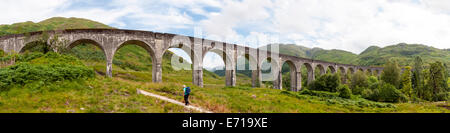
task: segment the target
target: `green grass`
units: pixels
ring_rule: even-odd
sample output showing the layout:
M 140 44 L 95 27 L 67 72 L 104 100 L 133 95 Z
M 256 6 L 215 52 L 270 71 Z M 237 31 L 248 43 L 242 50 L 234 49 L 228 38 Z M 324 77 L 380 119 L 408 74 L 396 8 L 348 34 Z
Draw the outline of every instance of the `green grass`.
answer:
M 21 112 L 34 113 L 48 113 L 52 112 L 63 113 L 118 113 L 122 112 L 133 113 L 143 112 L 158 113 L 166 113 L 191 112 L 183 107 L 154 98 L 136 94 L 136 88 L 127 86 L 127 83 L 118 81 L 113 79 L 108 79 L 98 75 L 96 78 L 84 81 L 67 81 L 55 83 L 38 89 L 33 89 L 33 86 L 40 86 L 37 84 L 32 84 L 22 88 L 12 88 L 9 92 L 0 92 L 0 113 L 9 113 L 13 112 L 17 113 Z
M 54 17 L 49 19 L 36 23 L 30 21 L 26 22 L 16 23 L 9 25 L 0 25 L 0 36 L 10 34 L 19 34 L 29 32 L 42 31 L 53 30 L 72 29 L 93 28 L 113 28 L 109 26 L 101 23 L 90 20 L 79 18 L 68 18 L 58 17 Z

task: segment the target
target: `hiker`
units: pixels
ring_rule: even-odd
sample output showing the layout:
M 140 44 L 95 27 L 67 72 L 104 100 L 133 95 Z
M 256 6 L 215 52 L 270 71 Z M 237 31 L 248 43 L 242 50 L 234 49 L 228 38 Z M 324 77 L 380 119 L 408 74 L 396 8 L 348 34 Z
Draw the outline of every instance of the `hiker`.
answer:
M 189 100 L 187 99 L 189 99 L 189 95 L 191 91 L 190 87 L 186 87 L 186 85 L 183 85 L 184 97 L 185 105 L 187 106 L 189 104 Z

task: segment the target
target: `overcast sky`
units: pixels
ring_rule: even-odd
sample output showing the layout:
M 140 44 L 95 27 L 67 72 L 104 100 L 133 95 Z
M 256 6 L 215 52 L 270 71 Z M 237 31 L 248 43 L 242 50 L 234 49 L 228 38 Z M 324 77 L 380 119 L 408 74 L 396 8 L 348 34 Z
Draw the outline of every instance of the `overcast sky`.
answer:
M 194 27 L 201 29 L 203 37 L 232 43 L 245 44 L 245 38 L 252 37 L 274 36 L 278 38 L 277 42 L 284 43 L 291 43 L 308 47 L 318 47 L 326 49 L 342 49 L 358 54 L 368 47 L 374 45 L 382 47 L 403 42 L 424 44 L 438 48 L 450 48 L 450 0 L 241 0 L 237 1 L 227 0 L 115 0 L 108 1 L 104 0 L 2 0 L 0 6 L 0 24 L 9 24 L 26 21 L 38 22 L 51 17 L 81 17 L 104 23 L 117 28 L 144 30 L 171 33 L 194 36 Z M 204 64 L 210 67 L 216 67 L 224 64 L 217 57 L 208 55 Z M 251 48 L 266 44 L 251 44 Z

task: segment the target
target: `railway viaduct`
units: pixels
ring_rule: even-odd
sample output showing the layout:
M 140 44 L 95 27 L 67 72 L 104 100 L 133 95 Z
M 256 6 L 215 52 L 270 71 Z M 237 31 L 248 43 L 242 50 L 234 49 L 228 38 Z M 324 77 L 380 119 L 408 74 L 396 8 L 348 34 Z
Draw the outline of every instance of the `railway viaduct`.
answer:
M 114 29 L 72 29 L 68 30 L 48 31 L 33 32 L 24 34 L 7 35 L 0 37 L 0 49 L 6 52 L 23 52 L 25 46 L 39 40 L 44 33 L 51 37 L 56 35 L 61 42 L 62 39 L 66 43 L 65 47 L 72 48 L 80 44 L 85 43 L 94 44 L 104 51 L 106 59 L 106 75 L 112 78 L 112 64 L 114 55 L 117 50 L 126 45 L 138 45 L 146 50 L 152 59 L 152 78 L 153 82 L 162 82 L 162 59 L 165 52 L 170 48 L 180 48 L 190 55 L 193 66 L 192 80 L 193 84 L 198 86 L 203 87 L 203 58 L 207 52 L 214 52 L 221 56 L 225 64 L 226 86 L 235 86 L 236 82 L 237 57 L 243 56 L 248 60 L 252 71 L 252 86 L 255 87 L 261 84 L 264 75 L 261 71 L 262 63 L 266 60 L 270 60 L 271 67 L 271 71 L 269 75 L 273 77 L 273 85 L 275 89 L 282 89 L 281 69 L 283 64 L 286 63 L 290 66 L 291 86 L 291 91 L 299 91 L 301 88 L 301 67 L 305 66 L 307 70 L 308 83 L 314 80 L 314 72 L 319 71 L 323 75 L 329 68 L 333 74 L 339 70 L 343 73 L 349 72 L 353 73 L 358 70 L 371 73 L 379 76 L 383 67 L 378 67 L 360 66 L 347 64 L 343 64 L 303 58 L 281 54 L 262 49 L 257 49 L 234 44 L 230 44 L 222 42 L 193 37 L 164 33 L 145 31 Z

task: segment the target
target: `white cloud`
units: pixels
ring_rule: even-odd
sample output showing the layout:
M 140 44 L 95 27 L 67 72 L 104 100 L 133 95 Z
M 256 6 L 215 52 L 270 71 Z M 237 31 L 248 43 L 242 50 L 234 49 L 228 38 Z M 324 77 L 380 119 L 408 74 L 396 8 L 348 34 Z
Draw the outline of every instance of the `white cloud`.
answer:
M 40 1 L 32 0 L 2 0 L 0 6 L 0 12 L 2 12 L 2 15 L 0 15 L 0 24 L 10 24 L 19 22 L 30 21 L 40 21 L 45 19 L 51 14 L 61 7 L 65 7 L 66 4 L 71 2 L 64 0 L 38 0 Z
M 83 8 L 75 8 L 71 7 L 82 1 L 54 0 L 3 0 L 0 6 L 0 24 L 8 24 L 26 21 L 40 21 L 50 17 L 58 16 L 71 17 L 83 17 L 122 28 L 151 30 L 162 32 L 170 32 L 182 29 L 187 30 L 192 29 L 196 26 L 202 28 L 206 37 L 215 36 L 215 40 L 241 44 L 246 43 L 251 37 L 263 37 L 268 35 L 279 37 L 279 42 L 292 43 L 309 47 L 319 47 L 327 49 L 341 49 L 359 53 L 371 45 L 384 46 L 403 42 L 408 43 L 420 43 L 439 48 L 450 48 L 450 2 L 446 0 L 316 0 L 219 0 L 167 0 L 163 1 L 131 0 L 115 0 L 105 3 L 101 6 L 87 6 Z M 205 16 L 201 19 L 197 18 L 191 14 Z M 91 3 L 99 1 L 91 0 L 83 3 Z M 258 45 L 248 45 L 254 47 Z

